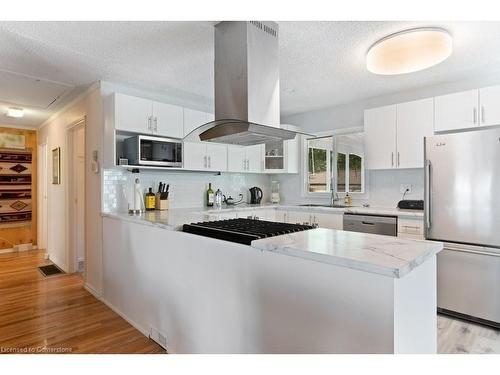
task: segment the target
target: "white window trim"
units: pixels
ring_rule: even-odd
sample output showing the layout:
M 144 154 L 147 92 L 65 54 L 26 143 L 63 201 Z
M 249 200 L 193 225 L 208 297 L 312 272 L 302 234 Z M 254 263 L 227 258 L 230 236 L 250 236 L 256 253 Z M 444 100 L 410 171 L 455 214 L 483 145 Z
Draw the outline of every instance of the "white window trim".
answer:
M 344 128 L 320 132 L 310 133 L 313 137 L 301 136 L 300 159 L 302 162 L 300 163 L 301 189 L 301 198 L 309 198 L 325 199 L 330 198 L 330 192 L 308 192 L 308 147 L 307 140 L 314 137 L 322 137 L 364 132 L 364 127 L 351 127 L 349 128 Z M 363 171 L 362 179 L 364 188 L 364 192 L 355 193 L 348 193 L 355 199 L 369 199 L 369 177 L 364 166 L 364 157 L 362 169 Z M 345 197 L 345 192 L 343 193 L 338 193 L 339 197 Z

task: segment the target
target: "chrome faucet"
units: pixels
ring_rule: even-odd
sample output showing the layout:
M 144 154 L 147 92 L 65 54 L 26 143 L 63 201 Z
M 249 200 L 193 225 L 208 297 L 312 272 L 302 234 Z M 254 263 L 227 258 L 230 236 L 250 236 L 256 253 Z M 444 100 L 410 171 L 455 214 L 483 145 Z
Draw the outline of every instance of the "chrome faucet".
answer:
M 334 187 L 335 186 L 334 182 L 333 173 L 332 174 L 330 188 L 331 195 L 330 196 L 330 206 L 335 206 L 335 202 L 337 202 L 341 200 L 339 196 Z

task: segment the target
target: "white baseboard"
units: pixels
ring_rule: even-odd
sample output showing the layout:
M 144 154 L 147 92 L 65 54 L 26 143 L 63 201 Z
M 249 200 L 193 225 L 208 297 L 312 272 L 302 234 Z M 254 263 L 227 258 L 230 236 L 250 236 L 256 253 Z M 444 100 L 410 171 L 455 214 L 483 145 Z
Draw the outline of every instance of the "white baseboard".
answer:
M 101 300 L 101 293 L 99 293 L 96 289 L 86 282 L 84 284 L 84 288 L 96 298 L 100 300 Z
M 112 310 L 135 328 L 145 336 L 149 338 L 150 336 L 150 329 L 145 328 L 140 325 L 131 319 L 103 297 L 99 299 L 105 304 Z

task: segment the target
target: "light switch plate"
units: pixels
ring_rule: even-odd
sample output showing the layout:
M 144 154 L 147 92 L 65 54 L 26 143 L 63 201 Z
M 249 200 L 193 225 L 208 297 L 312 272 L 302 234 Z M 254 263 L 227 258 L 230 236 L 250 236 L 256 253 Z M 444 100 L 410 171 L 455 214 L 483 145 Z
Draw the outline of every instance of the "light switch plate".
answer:
M 407 195 L 412 193 L 412 185 L 410 184 L 400 184 L 400 194 L 404 194 L 407 189 L 409 190 L 406 193 Z

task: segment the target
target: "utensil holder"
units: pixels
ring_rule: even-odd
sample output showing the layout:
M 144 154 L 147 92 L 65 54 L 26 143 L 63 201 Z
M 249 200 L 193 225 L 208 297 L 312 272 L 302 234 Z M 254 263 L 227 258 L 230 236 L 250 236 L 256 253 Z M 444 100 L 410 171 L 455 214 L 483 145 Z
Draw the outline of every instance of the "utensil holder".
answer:
M 162 199 L 160 193 L 156 193 L 155 200 L 155 206 L 157 210 L 168 210 L 169 208 L 169 202 L 168 198 L 166 199 Z

